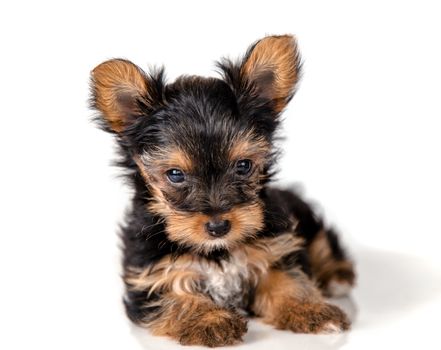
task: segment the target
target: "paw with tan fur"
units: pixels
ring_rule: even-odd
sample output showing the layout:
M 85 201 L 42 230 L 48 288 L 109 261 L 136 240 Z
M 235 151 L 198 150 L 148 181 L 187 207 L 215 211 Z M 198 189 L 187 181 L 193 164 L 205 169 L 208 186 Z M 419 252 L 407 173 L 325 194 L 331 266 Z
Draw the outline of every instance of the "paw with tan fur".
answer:
M 182 333 L 179 338 L 179 342 L 184 345 L 201 345 L 211 347 L 216 347 L 236 344 L 242 341 L 242 337 L 247 331 L 247 322 L 243 317 L 231 311 L 220 309 L 215 310 L 211 310 L 197 319 L 194 319 L 182 328 Z
M 340 297 L 347 296 L 350 292 L 354 286 L 355 282 L 355 274 L 353 266 L 351 262 L 347 261 L 342 262 L 333 264 L 334 268 L 330 269 L 328 273 L 323 275 L 319 283 L 324 295 L 328 297 Z
M 273 319 L 268 321 L 278 329 L 286 329 L 298 333 L 338 333 L 350 329 L 350 322 L 344 312 L 336 306 L 325 303 L 299 303 L 295 301 L 290 301 L 283 305 Z

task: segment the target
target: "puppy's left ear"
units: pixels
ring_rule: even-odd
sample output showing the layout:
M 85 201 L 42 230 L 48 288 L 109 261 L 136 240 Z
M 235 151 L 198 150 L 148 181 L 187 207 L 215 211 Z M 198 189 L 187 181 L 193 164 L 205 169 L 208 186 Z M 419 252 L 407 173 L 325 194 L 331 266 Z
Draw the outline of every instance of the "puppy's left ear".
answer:
M 235 87 L 235 90 L 242 90 L 242 94 L 251 93 L 265 100 L 270 101 L 273 110 L 277 113 L 281 112 L 293 96 L 297 84 L 300 78 L 301 64 L 300 56 L 295 38 L 291 35 L 283 35 L 281 36 L 269 36 L 262 39 L 250 47 L 240 65 L 235 65 L 228 61 L 223 61 L 219 66 L 224 71 L 224 75 L 229 82 Z

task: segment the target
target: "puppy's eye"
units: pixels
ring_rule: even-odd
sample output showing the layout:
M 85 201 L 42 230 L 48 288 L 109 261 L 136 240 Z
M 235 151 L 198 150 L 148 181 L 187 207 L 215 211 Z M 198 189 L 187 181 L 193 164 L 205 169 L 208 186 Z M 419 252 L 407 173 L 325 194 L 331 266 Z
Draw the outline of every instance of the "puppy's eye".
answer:
M 179 169 L 171 169 L 167 171 L 166 174 L 169 180 L 173 183 L 182 183 L 185 179 L 185 174 Z
M 252 163 L 251 160 L 247 159 L 245 159 L 237 161 L 236 166 L 236 173 L 239 175 L 245 175 L 249 173 L 252 167 Z

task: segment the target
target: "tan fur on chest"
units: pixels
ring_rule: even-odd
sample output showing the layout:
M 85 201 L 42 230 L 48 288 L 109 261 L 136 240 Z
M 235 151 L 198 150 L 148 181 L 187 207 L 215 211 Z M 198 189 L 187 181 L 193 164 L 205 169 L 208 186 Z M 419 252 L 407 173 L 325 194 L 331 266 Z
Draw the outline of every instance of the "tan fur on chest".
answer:
M 284 256 L 301 248 L 303 242 L 291 233 L 287 233 L 274 238 L 267 238 L 258 240 L 251 245 L 243 246 L 232 251 L 229 258 L 218 262 L 214 262 L 200 257 L 187 254 L 174 259 L 170 256 L 166 256 L 156 264 L 146 269 L 129 268 L 124 278 L 130 289 L 138 291 L 146 291 L 150 294 L 154 292 L 158 293 L 171 292 L 179 295 L 201 293 L 210 295 L 214 302 L 220 306 L 230 306 L 241 307 L 244 297 L 248 293 L 250 288 L 255 287 L 262 276 L 266 274 L 270 266 Z

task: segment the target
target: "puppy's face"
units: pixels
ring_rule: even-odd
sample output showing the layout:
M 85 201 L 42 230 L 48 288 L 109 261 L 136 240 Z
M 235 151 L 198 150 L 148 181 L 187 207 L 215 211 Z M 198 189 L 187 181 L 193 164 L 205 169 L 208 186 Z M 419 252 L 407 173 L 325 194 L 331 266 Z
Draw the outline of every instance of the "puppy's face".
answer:
M 271 160 L 270 140 L 267 135 L 260 133 L 254 124 L 239 113 L 237 100 L 229 86 L 220 79 L 184 78 L 165 88 L 166 105 L 151 115 L 144 125 L 139 125 L 136 132 L 143 147 L 136 155 L 136 161 L 146 182 L 153 195 L 153 200 L 149 204 L 149 209 L 165 218 L 169 239 L 206 251 L 218 248 L 227 248 L 245 239 L 262 228 L 263 216 L 262 208 L 259 198 L 259 192 Z
M 219 66 L 224 74 L 223 79 L 192 77 L 182 77 L 167 86 L 162 79 L 162 73 L 147 75 L 132 63 L 122 60 L 112 60 L 99 65 L 92 73 L 93 104 L 101 113 L 107 129 L 116 133 L 120 142 L 135 162 L 151 196 L 146 209 L 164 218 L 169 239 L 203 253 L 219 249 L 229 249 L 250 238 L 263 228 L 263 207 L 258 195 L 268 176 L 273 159 L 272 140 L 278 116 L 292 96 L 299 73 L 299 58 L 293 37 L 288 36 L 264 38 L 250 48 L 242 62 L 235 64 L 225 60 Z

